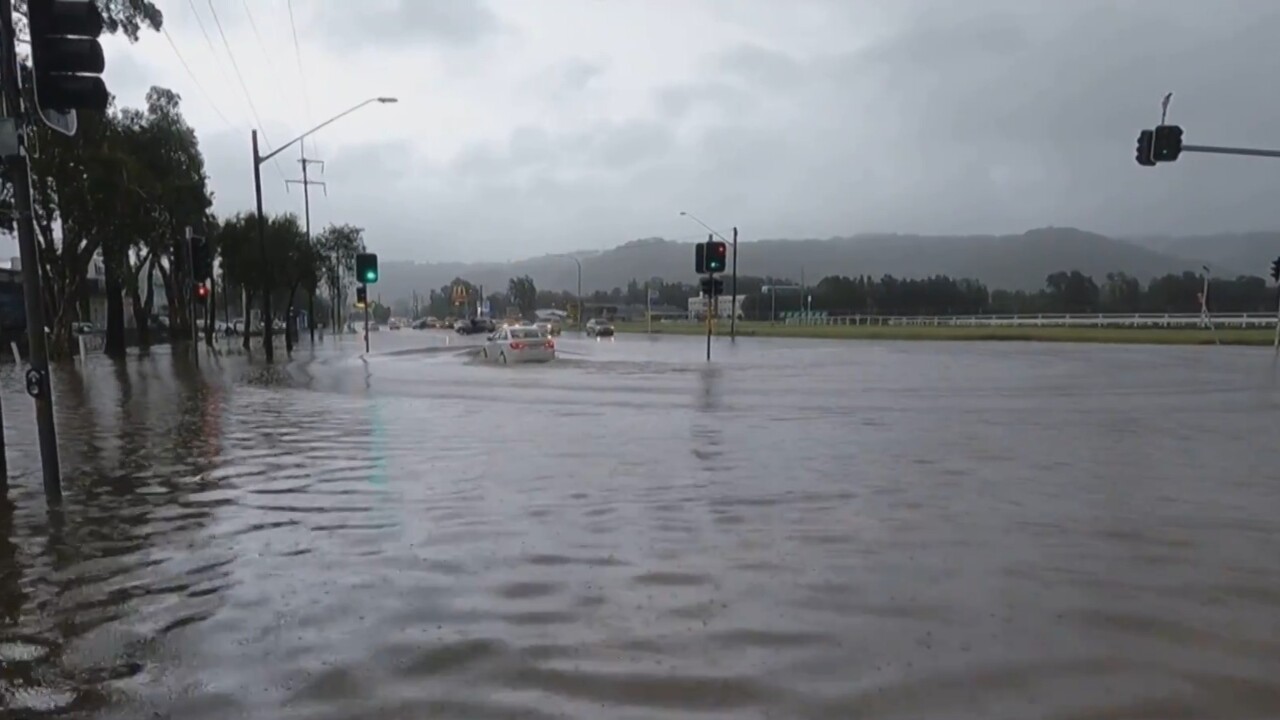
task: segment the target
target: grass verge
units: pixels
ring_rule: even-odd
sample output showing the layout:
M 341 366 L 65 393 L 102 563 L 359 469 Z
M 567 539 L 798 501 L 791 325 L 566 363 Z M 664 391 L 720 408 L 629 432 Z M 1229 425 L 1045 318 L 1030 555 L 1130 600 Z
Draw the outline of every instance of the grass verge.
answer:
M 779 337 L 864 340 L 1002 341 L 1180 345 L 1211 345 L 1215 343 L 1214 334 L 1204 329 L 1049 327 L 962 327 L 938 326 L 772 325 L 766 322 L 738 322 L 737 335 L 747 337 Z M 1226 345 L 1271 346 L 1275 331 L 1268 329 L 1217 329 L 1217 340 Z M 706 325 L 690 323 L 653 323 L 653 333 L 672 335 L 705 335 Z M 618 332 L 645 333 L 649 326 L 642 322 L 616 324 Z M 729 322 L 719 322 L 714 329 L 717 336 L 728 336 Z

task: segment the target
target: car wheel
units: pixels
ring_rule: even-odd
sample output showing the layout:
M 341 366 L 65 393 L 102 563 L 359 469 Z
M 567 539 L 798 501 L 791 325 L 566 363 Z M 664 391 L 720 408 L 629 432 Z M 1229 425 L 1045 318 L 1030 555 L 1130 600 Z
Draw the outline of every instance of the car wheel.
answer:
M 506 357 L 505 352 L 503 352 L 502 354 L 501 352 L 499 359 L 501 363 L 505 365 L 508 364 L 507 355 Z

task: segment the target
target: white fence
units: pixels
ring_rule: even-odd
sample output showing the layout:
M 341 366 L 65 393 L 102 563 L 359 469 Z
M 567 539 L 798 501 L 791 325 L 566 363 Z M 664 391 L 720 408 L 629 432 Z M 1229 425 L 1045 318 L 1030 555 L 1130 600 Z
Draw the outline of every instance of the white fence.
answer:
M 1063 314 L 1007 315 L 931 316 L 904 316 L 860 315 L 788 318 L 785 323 L 789 325 L 839 325 L 906 326 L 993 327 L 1075 327 L 1156 328 L 1195 328 L 1204 326 L 1203 317 L 1197 313 L 1175 314 Z M 1276 328 L 1277 315 L 1267 313 L 1221 313 L 1209 315 L 1215 328 Z

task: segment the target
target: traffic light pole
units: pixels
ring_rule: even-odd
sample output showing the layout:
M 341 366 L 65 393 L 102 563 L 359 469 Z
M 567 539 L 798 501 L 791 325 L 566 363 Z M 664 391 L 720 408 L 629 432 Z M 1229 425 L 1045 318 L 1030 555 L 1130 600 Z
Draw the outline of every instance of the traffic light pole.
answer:
M 711 362 L 711 355 L 713 328 L 713 320 L 715 308 L 714 279 L 714 273 L 708 273 L 707 277 L 712 290 L 708 294 L 706 336 L 706 361 Z
M 731 317 L 730 328 L 731 342 L 736 342 L 736 318 L 738 307 L 737 280 L 738 238 L 738 230 L 736 226 L 732 230 L 732 237 L 733 257 L 731 281 Z
M 1280 358 L 1280 282 L 1277 285 L 1277 305 L 1276 328 L 1273 344 L 1274 351 L 1277 358 Z
M 14 193 L 13 209 L 16 221 L 29 347 L 26 377 L 27 391 L 34 400 L 46 503 L 53 505 L 61 504 L 62 493 L 55 421 L 49 377 L 43 301 L 33 214 L 29 167 L 25 149 L 20 147 L 16 155 L 5 159 Z M 20 140 L 25 123 L 24 110 L 19 83 L 11 0 L 0 0 L 0 79 L 5 109 L 14 122 Z
M 186 229 L 186 260 L 187 278 L 185 294 L 187 299 L 189 320 L 191 327 L 192 355 L 195 364 L 199 366 L 199 334 L 197 323 L 195 283 L 194 244 L 194 231 L 189 225 Z
M 370 317 L 369 302 L 367 296 L 367 285 L 366 287 L 366 298 L 364 304 L 364 336 L 365 352 L 367 355 L 370 351 L 370 340 L 369 336 L 370 330 Z

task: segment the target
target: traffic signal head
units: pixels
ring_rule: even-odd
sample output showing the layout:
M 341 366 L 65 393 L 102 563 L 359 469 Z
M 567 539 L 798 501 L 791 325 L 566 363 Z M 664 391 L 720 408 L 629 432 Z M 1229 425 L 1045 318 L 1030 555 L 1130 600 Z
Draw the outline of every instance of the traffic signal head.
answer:
M 212 277 L 212 256 L 207 238 L 196 236 L 192 236 L 190 245 L 193 279 L 197 281 L 202 281 Z
M 1138 164 L 1147 167 L 1156 165 L 1153 155 L 1154 137 L 1154 130 L 1141 130 L 1137 143 L 1136 158 Z
M 103 21 L 96 3 L 79 0 L 28 0 L 32 71 L 34 75 L 37 102 L 40 107 L 59 111 L 82 110 L 104 112 L 109 102 L 108 92 L 100 75 L 106 66 L 103 51 L 97 39 L 103 31 Z
M 700 281 L 700 286 L 701 294 L 708 297 L 714 297 L 723 295 L 724 289 L 724 282 L 723 278 L 703 277 Z
M 1280 258 L 1278 258 L 1272 262 L 1270 274 L 1273 280 L 1280 283 Z
M 194 294 L 195 298 L 198 303 L 204 303 L 208 299 L 210 292 L 209 286 L 202 282 L 198 282 L 195 286 L 195 290 Z
M 713 240 L 706 243 L 706 273 L 716 273 L 725 271 L 727 264 L 727 243 Z
M 1183 143 L 1183 131 L 1180 126 L 1172 125 L 1160 125 L 1155 128 L 1152 157 L 1155 162 L 1171 162 L 1176 160 L 1182 151 Z
M 359 308 L 365 308 L 367 304 L 367 289 L 363 286 L 358 286 L 356 290 L 356 306 Z
M 706 273 L 706 243 L 697 243 L 695 246 L 695 273 L 701 275 Z
M 356 255 L 356 274 L 357 282 L 364 284 L 375 284 L 378 280 L 378 259 L 376 254 L 372 253 L 360 253 Z

